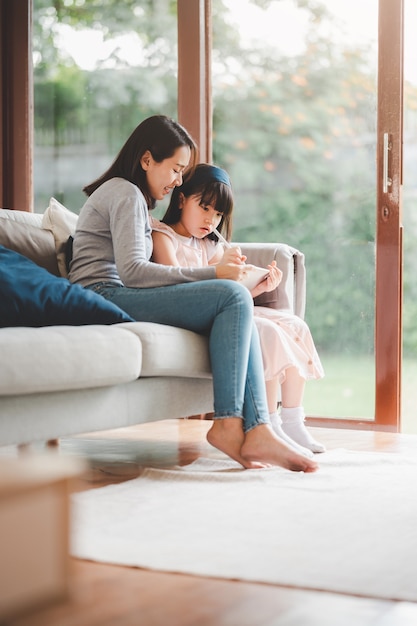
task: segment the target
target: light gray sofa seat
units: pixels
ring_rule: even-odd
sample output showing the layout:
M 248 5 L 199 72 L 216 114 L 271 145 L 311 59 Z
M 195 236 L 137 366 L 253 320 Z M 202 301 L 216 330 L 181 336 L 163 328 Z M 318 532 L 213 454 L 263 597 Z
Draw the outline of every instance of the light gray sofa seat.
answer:
M 135 335 L 117 325 L 113 326 L 92 325 L 90 326 L 50 326 L 38 328 L 18 327 L 0 328 L 1 357 L 0 362 L 0 395 L 15 395 L 81 389 L 114 385 L 132 381 L 138 378 L 141 372 L 142 360 L 142 344 Z
M 211 372 L 207 337 L 203 336 L 191 331 L 160 324 L 144 322 L 125 322 L 117 325 L 118 328 L 125 328 L 139 338 L 142 346 L 142 364 L 141 377 L 164 376 L 177 376 L 189 378 L 211 378 Z

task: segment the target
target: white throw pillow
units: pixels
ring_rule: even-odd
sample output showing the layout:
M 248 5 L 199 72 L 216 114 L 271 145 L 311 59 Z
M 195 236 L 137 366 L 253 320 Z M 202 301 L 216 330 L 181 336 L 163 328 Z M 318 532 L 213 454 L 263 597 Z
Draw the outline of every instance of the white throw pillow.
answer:
M 42 220 L 42 228 L 52 231 L 55 240 L 55 244 L 58 266 L 61 276 L 67 278 L 68 274 L 66 269 L 65 254 L 66 246 L 69 236 L 74 234 L 78 218 L 78 215 L 69 210 L 59 202 L 55 198 L 51 197 L 49 205 L 44 214 Z

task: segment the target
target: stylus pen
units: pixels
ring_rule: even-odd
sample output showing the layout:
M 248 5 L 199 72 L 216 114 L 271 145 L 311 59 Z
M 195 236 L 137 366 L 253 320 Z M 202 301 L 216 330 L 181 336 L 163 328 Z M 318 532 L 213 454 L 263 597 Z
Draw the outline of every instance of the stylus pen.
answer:
M 232 248 L 232 246 L 223 236 L 217 229 L 214 229 L 213 231 L 217 236 L 220 241 L 228 248 Z

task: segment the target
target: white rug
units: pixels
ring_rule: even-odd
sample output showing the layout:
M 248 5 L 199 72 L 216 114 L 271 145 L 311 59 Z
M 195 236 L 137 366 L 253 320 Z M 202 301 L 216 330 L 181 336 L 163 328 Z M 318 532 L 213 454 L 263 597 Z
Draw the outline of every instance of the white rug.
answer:
M 417 458 L 395 454 L 354 452 L 339 449 L 319 455 L 320 470 L 313 474 L 294 473 L 281 469 L 243 470 L 232 461 L 201 459 L 186 467 L 169 470 L 145 469 L 139 478 L 124 483 L 73 494 L 72 554 L 79 558 L 164 571 L 275 584 L 382 598 L 417 601 Z

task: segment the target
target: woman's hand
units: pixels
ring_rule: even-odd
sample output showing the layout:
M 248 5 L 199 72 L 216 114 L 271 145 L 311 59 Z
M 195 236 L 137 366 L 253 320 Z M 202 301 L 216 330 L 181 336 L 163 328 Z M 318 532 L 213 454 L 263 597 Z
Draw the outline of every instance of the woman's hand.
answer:
M 246 266 L 244 263 L 226 263 L 221 262 L 215 266 L 216 270 L 216 278 L 223 279 L 228 279 L 238 281 L 242 279 L 245 274 L 245 270 Z
M 241 254 L 241 249 L 237 246 L 229 248 L 225 248 L 222 258 L 216 265 L 216 278 L 229 279 L 239 281 L 243 278 L 245 271 L 245 266 L 246 256 Z
M 283 272 L 277 267 L 275 259 L 271 264 L 267 266 L 269 270 L 268 277 L 256 286 L 251 292 L 253 299 L 263 293 L 272 291 L 279 285 L 281 281 L 283 276 Z

